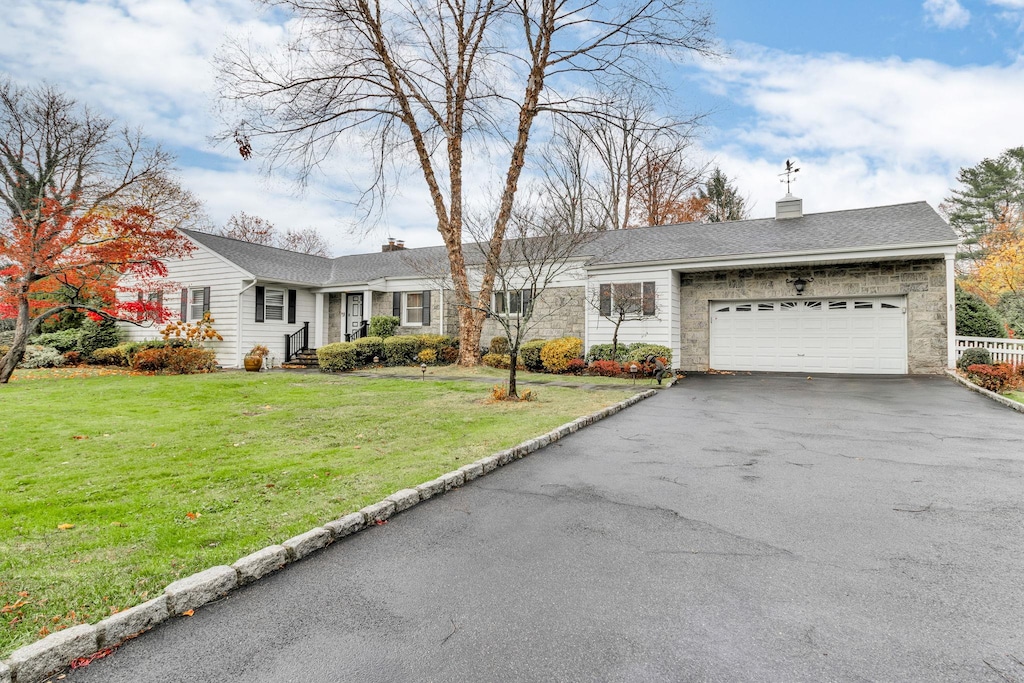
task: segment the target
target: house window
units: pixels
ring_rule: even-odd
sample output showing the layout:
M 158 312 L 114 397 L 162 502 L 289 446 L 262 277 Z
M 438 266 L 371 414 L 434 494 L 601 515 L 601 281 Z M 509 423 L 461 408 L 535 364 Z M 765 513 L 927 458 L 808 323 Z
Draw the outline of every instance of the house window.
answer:
M 493 292 L 493 310 L 496 315 L 509 316 L 520 316 L 529 310 L 530 303 L 532 300 L 532 291 L 525 289 L 523 290 L 501 290 Z
M 651 282 L 603 284 L 599 286 L 599 310 L 601 315 L 614 318 L 633 318 L 655 316 L 657 312 L 656 283 Z
M 144 318 L 154 322 L 160 322 L 163 311 L 163 291 L 149 292 L 146 296 L 146 310 Z
M 209 302 L 206 301 L 206 288 L 192 288 L 189 292 L 190 303 L 189 320 L 196 321 L 202 320 L 204 316 L 204 312 L 209 310 Z
M 404 307 L 405 319 L 402 324 L 411 325 L 423 325 L 423 294 L 420 292 L 409 292 L 405 294 L 405 305 Z
M 265 289 L 265 321 L 284 321 L 285 295 L 284 290 Z

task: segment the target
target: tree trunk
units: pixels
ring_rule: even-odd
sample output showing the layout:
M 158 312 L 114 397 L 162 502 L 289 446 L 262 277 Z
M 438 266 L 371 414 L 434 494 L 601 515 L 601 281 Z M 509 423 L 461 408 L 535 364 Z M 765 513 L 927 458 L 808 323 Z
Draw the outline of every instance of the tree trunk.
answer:
M 518 399 L 516 379 L 517 375 L 518 345 L 510 349 L 510 362 L 508 388 L 508 399 Z
M 482 318 L 475 315 L 476 311 L 467 306 L 461 306 L 458 311 L 459 321 L 459 332 L 460 350 L 458 364 L 463 367 L 473 367 L 479 364 L 480 339 L 482 332 Z
M 18 307 L 18 315 L 16 323 L 14 339 L 8 353 L 0 361 L 0 384 L 7 384 L 18 364 L 22 361 L 26 349 L 31 321 L 27 294 L 19 296 Z

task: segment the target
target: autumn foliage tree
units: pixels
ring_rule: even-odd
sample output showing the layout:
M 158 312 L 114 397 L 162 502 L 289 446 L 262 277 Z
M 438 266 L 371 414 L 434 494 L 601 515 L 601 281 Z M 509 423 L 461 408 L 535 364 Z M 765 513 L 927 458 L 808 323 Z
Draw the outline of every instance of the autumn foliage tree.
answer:
M 130 283 L 140 292 L 155 279 L 166 275 L 162 259 L 188 254 L 192 247 L 175 228 L 189 220 L 196 202 L 169 178 L 170 158 L 157 148 L 146 147 L 140 134 L 126 129 L 116 131 L 110 120 L 98 116 L 51 87 L 22 88 L 0 80 L 0 198 L 8 215 L 0 218 L 0 318 L 15 319 L 15 336 L 7 354 L 0 358 L 0 384 L 7 382 L 23 357 L 28 339 L 43 321 L 66 310 L 82 310 L 102 319 L 157 320 L 166 315 L 156 303 L 117 295 Z
M 230 216 L 224 228 L 215 232 L 226 237 L 261 245 L 275 247 L 308 254 L 327 257 L 331 256 L 331 247 L 329 241 L 314 228 L 296 229 L 288 229 L 283 233 L 271 222 L 261 217 L 242 211 Z

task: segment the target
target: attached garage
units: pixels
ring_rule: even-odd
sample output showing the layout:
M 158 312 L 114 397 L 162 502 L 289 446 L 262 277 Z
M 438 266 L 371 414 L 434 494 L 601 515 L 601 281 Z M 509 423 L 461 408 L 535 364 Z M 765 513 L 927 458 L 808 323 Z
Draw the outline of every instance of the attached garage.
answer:
M 906 374 L 908 370 L 907 335 L 907 303 L 905 295 L 884 297 L 847 297 L 746 301 L 710 301 L 710 367 L 717 370 L 886 374 Z

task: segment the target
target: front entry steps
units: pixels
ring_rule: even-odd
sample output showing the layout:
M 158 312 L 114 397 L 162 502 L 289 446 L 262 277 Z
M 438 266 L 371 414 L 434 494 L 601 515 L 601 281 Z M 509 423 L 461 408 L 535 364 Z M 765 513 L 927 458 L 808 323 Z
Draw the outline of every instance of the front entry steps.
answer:
M 319 368 L 318 358 L 315 349 L 304 349 L 294 354 L 290 361 L 286 363 L 282 363 L 280 367 L 286 369 L 314 369 Z

